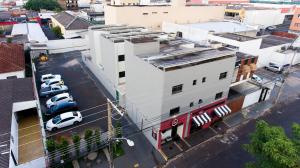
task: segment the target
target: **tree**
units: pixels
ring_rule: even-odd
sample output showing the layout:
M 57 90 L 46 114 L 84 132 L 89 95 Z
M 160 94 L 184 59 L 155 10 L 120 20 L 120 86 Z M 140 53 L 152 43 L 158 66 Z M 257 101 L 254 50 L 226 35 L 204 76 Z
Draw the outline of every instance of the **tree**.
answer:
M 84 138 L 86 142 L 87 146 L 87 150 L 90 151 L 91 150 L 91 146 L 92 138 L 91 138 L 93 134 L 93 131 L 89 129 L 88 128 L 85 132 Z
M 101 134 L 99 129 L 96 129 L 94 134 L 97 146 L 98 148 L 101 144 L 101 135 L 99 134 Z
M 42 9 L 50 10 L 54 10 L 61 9 L 60 5 L 59 4 L 56 0 L 28 0 L 28 2 L 23 6 L 28 10 L 40 11 Z
M 122 127 L 120 121 L 119 121 L 116 123 L 115 134 L 117 138 L 121 138 L 122 136 Z
M 69 152 L 68 148 L 69 146 L 69 142 L 63 137 L 61 137 L 60 142 L 62 143 L 60 143 L 58 148 L 60 152 L 63 159 L 67 160 L 69 157 Z
M 254 133 L 250 134 L 251 139 L 249 144 L 244 144 L 244 149 L 256 158 L 256 162 L 247 163 L 246 167 L 251 168 L 295 168 L 299 166 L 299 160 L 300 156 L 294 141 L 287 137 L 283 129 L 283 128 L 275 126 L 271 126 L 264 121 L 258 121 L 256 124 L 256 129 Z
M 47 149 L 49 153 L 51 153 L 55 151 L 56 147 L 55 141 L 52 139 L 48 139 L 46 142 Z
M 61 30 L 59 26 L 55 26 L 57 27 L 53 27 L 52 30 L 56 36 L 56 37 L 61 38 L 63 37 L 62 34 Z
M 10 37 L 6 39 L 7 41 L 7 43 L 12 43 L 12 38 Z
M 300 125 L 296 123 L 293 123 L 292 128 L 293 137 L 293 141 L 297 148 L 299 156 L 300 154 Z
M 73 135 L 72 138 L 76 151 L 77 155 L 79 155 L 80 151 L 80 139 L 81 139 L 79 135 L 75 134 L 77 135 Z

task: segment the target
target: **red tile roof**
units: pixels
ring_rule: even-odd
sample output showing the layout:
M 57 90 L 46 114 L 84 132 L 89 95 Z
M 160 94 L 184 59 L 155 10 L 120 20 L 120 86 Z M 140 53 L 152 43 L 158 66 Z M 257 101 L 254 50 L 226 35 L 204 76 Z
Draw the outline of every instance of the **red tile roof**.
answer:
M 11 72 L 20 71 L 25 69 L 25 58 L 23 45 L 10 43 L 6 43 L 0 42 L 0 73 L 6 73 Z

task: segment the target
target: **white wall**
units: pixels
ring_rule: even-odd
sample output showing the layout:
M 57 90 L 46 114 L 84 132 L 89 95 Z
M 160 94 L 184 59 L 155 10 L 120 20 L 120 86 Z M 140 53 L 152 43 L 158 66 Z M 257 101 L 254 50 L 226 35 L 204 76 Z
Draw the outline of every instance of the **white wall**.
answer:
M 0 73 L 0 80 L 3 79 L 7 79 L 7 77 L 17 76 L 15 77 L 20 78 L 24 78 L 25 76 L 25 70 L 21 71 L 20 71 L 5 73 Z
M 49 54 L 60 53 L 72 51 L 77 50 L 83 50 L 88 49 L 87 39 L 83 38 L 78 38 L 76 39 L 68 39 L 54 40 L 50 40 L 47 42 L 47 46 L 48 48 Z
M 11 130 L 10 147 L 10 151 L 12 151 L 17 162 L 18 165 L 18 125 L 15 115 L 15 113 L 11 112 L 12 113 Z M 11 153 L 9 153 L 10 157 L 9 167 L 11 167 L 9 168 L 15 167 L 14 162 L 12 158 Z
M 162 114 L 169 114 L 170 109 L 180 106 L 181 113 L 183 113 L 197 109 L 202 106 L 210 104 L 216 101 L 215 99 L 215 95 L 220 92 L 224 92 L 222 98 L 227 98 L 228 93 L 232 78 L 233 74 L 236 57 L 232 57 L 220 60 L 207 63 L 176 70 L 170 71 L 165 72 L 164 84 L 163 101 L 163 105 Z M 183 89 L 181 93 L 173 94 L 172 96 L 172 87 L 183 83 Z M 219 75 L 223 72 L 227 72 L 227 76 L 225 79 L 219 80 Z M 206 82 L 202 83 L 202 78 L 206 76 Z M 199 105 L 198 104 L 199 98 L 204 102 Z M 197 80 L 197 84 L 193 86 L 193 80 Z M 193 107 L 189 107 L 191 102 L 195 103 Z
M 261 25 L 265 27 L 271 26 L 274 25 L 282 24 L 284 19 L 285 14 L 281 14 L 281 10 L 280 9 L 274 10 L 270 9 L 272 10 L 247 10 L 245 13 L 245 17 L 243 21 L 245 23 L 251 25 Z
M 167 22 L 163 22 L 162 25 L 162 31 L 164 32 L 171 33 L 182 32 L 183 38 L 188 39 L 190 40 L 199 42 L 200 41 L 207 40 L 208 32 L 207 30 L 202 30 L 198 28 L 194 28 L 190 26 L 183 25 L 172 23 Z
M 246 95 L 244 99 L 244 101 L 242 107 L 243 108 L 247 107 L 258 102 L 260 95 L 262 90 L 260 89 L 252 93 Z

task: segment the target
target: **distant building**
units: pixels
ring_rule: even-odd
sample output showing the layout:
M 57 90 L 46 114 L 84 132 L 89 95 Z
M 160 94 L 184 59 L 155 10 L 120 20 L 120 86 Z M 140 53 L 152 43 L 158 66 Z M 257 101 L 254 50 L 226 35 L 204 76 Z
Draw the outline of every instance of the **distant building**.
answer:
M 179 24 L 163 22 L 162 31 L 169 33 L 175 33 L 180 37 L 194 41 L 198 42 L 207 41 L 207 37 L 209 34 L 220 33 L 230 32 L 231 33 L 235 33 L 252 36 L 256 36 L 258 30 L 253 27 L 247 25 L 239 22 L 229 21 L 210 21 L 212 22 L 207 22 L 188 24 Z
M 163 22 L 169 22 L 181 24 L 196 23 L 209 21 L 214 20 L 224 20 L 224 14 L 225 6 L 186 6 L 185 1 L 181 0 L 174 0 L 170 5 L 164 6 L 149 6 L 127 5 L 107 5 L 105 8 L 105 23 L 109 25 L 112 24 L 124 24 L 132 26 L 144 26 L 144 27 L 156 30 L 160 30 Z
M 235 4 L 230 4 L 229 6 L 228 4 L 225 10 L 225 19 L 227 19 L 239 21 L 249 25 L 257 26 L 260 28 L 265 28 L 269 26 L 272 26 L 282 24 L 284 20 L 286 14 L 281 12 L 281 9 L 270 8 L 264 7 L 256 7 L 251 5 Z
M 186 2 L 189 4 L 234 4 L 245 3 L 249 3 L 249 0 L 190 0 Z
M 76 16 L 64 11 L 52 16 L 51 19 L 52 23 L 52 27 L 56 27 L 56 26 L 60 27 L 62 33 L 65 39 L 66 38 L 71 38 L 78 37 L 78 36 L 77 32 L 84 31 L 82 30 L 87 30 L 90 25 L 91 27 L 91 23 L 88 21 L 80 17 Z
M 48 41 L 48 39 L 44 33 L 39 23 L 17 23 L 19 24 L 14 24 L 13 27 L 11 34 L 13 36 L 22 35 L 26 35 L 28 39 L 29 42 L 33 42 L 44 43 Z
M 292 21 L 289 28 L 290 30 L 295 32 L 298 33 L 300 32 L 300 8 L 296 8 L 295 13 L 294 13 Z
M 9 43 L 0 42 L 0 80 L 2 79 L 15 78 L 24 78 L 25 76 L 25 63 L 24 46 L 19 44 Z

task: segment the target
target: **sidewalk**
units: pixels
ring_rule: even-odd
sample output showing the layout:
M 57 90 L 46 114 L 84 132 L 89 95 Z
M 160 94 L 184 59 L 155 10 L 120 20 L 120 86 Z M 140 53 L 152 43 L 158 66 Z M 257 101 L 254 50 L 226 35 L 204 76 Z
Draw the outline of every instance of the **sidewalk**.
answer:
M 255 119 L 265 114 L 273 105 L 270 99 L 269 101 L 260 102 L 245 108 L 240 111 L 230 115 L 224 118 L 223 120 L 229 127 L 233 127 L 238 125 L 248 120 Z

